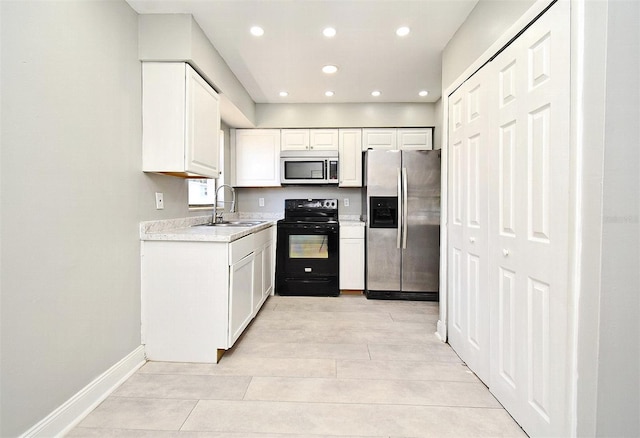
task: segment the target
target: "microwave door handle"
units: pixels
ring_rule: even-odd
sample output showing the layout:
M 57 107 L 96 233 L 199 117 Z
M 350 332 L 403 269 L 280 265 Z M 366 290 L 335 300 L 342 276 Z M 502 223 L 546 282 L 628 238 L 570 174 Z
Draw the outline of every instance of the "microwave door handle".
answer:
M 400 249 L 401 247 L 402 228 L 403 220 L 401 208 L 397 208 L 397 219 L 398 217 L 397 224 L 397 248 Z M 398 202 L 402 202 L 402 184 L 401 169 L 397 167 L 397 196 Z

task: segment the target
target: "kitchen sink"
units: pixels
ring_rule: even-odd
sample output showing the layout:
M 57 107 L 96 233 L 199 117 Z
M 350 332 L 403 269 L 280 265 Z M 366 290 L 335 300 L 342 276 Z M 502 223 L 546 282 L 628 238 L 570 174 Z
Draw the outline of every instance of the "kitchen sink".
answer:
M 197 226 L 205 226 L 228 227 L 250 227 L 266 223 L 268 221 L 247 221 L 240 220 L 236 221 L 224 221 L 216 223 L 208 223 L 196 225 Z

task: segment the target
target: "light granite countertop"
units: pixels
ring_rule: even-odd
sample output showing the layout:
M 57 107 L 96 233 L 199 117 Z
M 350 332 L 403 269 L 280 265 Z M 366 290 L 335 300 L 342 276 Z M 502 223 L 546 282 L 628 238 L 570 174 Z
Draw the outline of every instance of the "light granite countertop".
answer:
M 229 243 L 251 234 L 268 228 L 275 224 L 275 220 L 263 219 L 256 219 L 242 218 L 242 220 L 259 220 L 264 222 L 260 224 L 249 227 L 225 226 L 226 227 L 206 226 L 197 226 L 209 222 L 211 218 L 210 214 L 209 216 L 202 216 L 156 221 L 140 222 L 140 239 L 144 241 L 192 241 L 215 242 Z
M 140 222 L 140 239 L 144 241 L 182 241 L 231 242 L 251 234 L 273 226 L 281 216 L 272 214 L 252 215 L 239 213 L 234 215 L 225 216 L 225 220 L 265 221 L 261 224 L 249 227 L 242 227 L 228 226 L 224 227 L 206 226 L 196 226 L 208 223 L 211 219 L 210 215 L 174 219 Z M 358 215 L 346 215 L 339 218 L 340 226 L 364 226 L 365 224 Z

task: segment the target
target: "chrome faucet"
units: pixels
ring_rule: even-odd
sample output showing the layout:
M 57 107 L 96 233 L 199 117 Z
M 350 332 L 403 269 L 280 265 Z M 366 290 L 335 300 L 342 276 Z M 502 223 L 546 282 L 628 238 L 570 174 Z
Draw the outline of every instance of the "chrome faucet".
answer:
M 223 218 L 223 212 L 217 213 L 218 197 L 218 193 L 221 188 L 226 187 L 230 188 L 232 195 L 232 201 L 223 201 L 224 204 L 230 202 L 231 204 L 229 212 L 234 214 L 235 210 L 236 196 L 235 189 L 229 185 L 223 184 L 216 189 L 214 198 L 212 219 L 212 223 L 218 223 L 222 222 Z

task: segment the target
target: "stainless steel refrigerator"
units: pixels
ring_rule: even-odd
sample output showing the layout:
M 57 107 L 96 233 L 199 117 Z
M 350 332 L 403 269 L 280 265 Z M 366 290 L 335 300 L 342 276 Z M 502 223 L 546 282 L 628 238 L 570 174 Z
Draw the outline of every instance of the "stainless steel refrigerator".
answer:
M 377 299 L 437 300 L 439 291 L 440 190 L 440 151 L 402 151 L 370 150 L 365 153 L 366 209 L 366 298 Z

